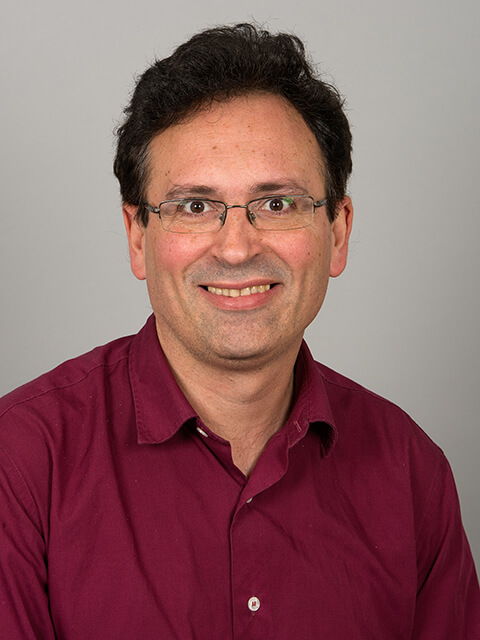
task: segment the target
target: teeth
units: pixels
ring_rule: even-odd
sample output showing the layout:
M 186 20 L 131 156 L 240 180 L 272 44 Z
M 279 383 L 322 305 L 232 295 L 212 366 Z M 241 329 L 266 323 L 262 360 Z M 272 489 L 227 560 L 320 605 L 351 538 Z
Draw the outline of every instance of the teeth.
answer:
M 207 287 L 208 291 L 217 295 L 221 295 L 229 297 L 233 297 L 246 296 L 256 293 L 263 293 L 269 290 L 271 285 L 258 285 L 241 289 L 225 289 L 217 288 L 210 286 Z

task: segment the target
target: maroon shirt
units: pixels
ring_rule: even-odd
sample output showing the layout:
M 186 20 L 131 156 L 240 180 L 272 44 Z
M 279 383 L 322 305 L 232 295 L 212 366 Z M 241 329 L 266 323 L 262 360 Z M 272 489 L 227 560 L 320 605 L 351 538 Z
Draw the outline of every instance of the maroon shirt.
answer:
M 463 531 L 453 479 L 444 455 L 403 411 L 315 361 L 303 344 L 296 366 L 295 404 L 286 425 L 272 437 L 248 481 L 232 462 L 229 444 L 209 431 L 196 416 L 172 377 L 158 342 L 153 317 L 136 337 L 123 338 L 67 363 L 5 397 L 0 403 L 0 635 L 1 639 L 118 640 L 190 639 L 203 640 L 308 640 L 480 639 L 480 595 L 471 554 Z

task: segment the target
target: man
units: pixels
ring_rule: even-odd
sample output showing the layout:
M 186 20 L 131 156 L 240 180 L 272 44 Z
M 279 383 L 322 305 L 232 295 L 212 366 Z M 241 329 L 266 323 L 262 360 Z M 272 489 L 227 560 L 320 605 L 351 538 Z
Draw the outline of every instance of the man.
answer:
M 338 93 L 313 74 L 298 38 L 241 25 L 204 31 L 147 70 L 138 83 L 119 133 L 115 170 L 121 187 L 132 268 L 137 278 L 146 280 L 154 314 L 137 336 L 121 339 L 67 363 L 3 399 L 0 409 L 2 515 L 0 629 L 8 639 L 263 639 L 459 639 L 480 637 L 480 595 L 471 554 L 463 531 L 453 479 L 443 454 L 400 409 L 316 362 L 301 339 L 322 305 L 328 281 L 345 269 L 353 209 L 345 188 L 351 169 L 351 136 Z

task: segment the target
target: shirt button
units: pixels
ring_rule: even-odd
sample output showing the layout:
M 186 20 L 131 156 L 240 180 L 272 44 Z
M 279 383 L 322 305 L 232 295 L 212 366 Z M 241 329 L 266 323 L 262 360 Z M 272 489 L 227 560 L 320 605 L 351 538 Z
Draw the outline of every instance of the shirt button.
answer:
M 246 500 L 246 503 L 251 503 L 253 498 L 248 498 L 250 499 Z
M 248 607 L 250 611 L 255 612 L 259 610 L 260 606 L 260 602 L 258 598 L 256 597 L 251 597 L 248 601 Z
M 202 435 L 205 437 L 208 437 L 208 435 L 204 430 L 199 427 L 196 427 L 197 431 Z

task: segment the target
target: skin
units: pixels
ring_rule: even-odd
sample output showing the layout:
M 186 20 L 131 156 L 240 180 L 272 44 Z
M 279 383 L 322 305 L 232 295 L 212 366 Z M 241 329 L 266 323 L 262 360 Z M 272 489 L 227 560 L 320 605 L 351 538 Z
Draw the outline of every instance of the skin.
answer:
M 353 211 L 349 197 L 341 202 L 334 223 L 329 223 L 324 206 L 317 209 L 311 227 L 288 231 L 259 231 L 250 224 L 244 208 L 230 209 L 224 226 L 219 232 L 189 235 L 164 232 L 158 216 L 151 214 L 147 228 L 135 219 L 136 206 L 123 205 L 133 274 L 140 279 L 146 279 L 159 339 L 177 381 L 206 426 L 231 442 L 233 460 L 248 476 L 271 435 L 282 426 L 289 412 L 293 385 L 293 369 L 305 328 L 314 319 L 324 300 L 329 278 L 337 276 L 345 269 Z M 268 94 L 257 94 L 217 103 L 181 124 L 172 126 L 157 136 L 150 145 L 147 200 L 152 206 L 167 198 L 201 195 L 233 204 L 244 204 L 250 199 L 274 193 L 312 195 L 317 201 L 325 196 L 321 154 L 316 139 L 296 110 L 282 98 Z M 205 287 L 237 289 L 270 283 L 270 291 L 232 298 L 209 293 Z

